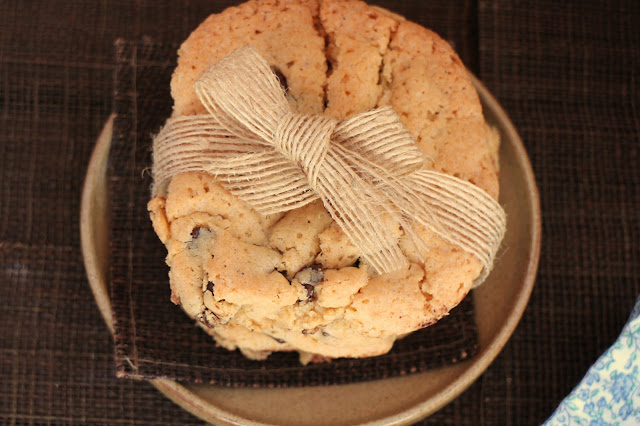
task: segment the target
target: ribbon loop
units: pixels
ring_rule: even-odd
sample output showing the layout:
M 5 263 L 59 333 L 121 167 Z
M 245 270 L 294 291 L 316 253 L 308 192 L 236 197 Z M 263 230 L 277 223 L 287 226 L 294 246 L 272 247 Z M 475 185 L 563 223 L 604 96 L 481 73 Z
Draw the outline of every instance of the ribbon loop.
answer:
M 393 175 L 404 175 L 425 167 L 425 157 L 418 147 L 413 138 L 407 131 L 397 115 L 389 105 L 378 108 L 355 115 L 343 121 L 337 125 L 333 139 L 337 144 L 360 155 L 369 159 Z
M 215 120 L 239 138 L 266 143 L 271 140 L 282 117 L 290 112 L 290 108 L 276 76 L 267 63 L 253 48 L 244 47 L 227 56 L 205 72 L 195 84 L 196 95 Z

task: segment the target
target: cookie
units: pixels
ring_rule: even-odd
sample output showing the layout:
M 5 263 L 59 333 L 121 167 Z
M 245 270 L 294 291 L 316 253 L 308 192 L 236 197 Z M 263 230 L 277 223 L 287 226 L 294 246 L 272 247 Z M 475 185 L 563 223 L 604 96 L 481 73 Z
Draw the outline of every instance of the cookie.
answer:
M 417 230 L 428 246 L 426 260 L 415 252 L 398 225 L 393 234 L 410 262 L 405 269 L 377 275 L 318 200 L 286 213 L 263 216 L 206 173 L 182 173 L 172 178 L 165 194 L 154 197 L 148 206 L 155 231 L 167 248 L 172 301 L 178 304 L 226 349 L 238 349 L 250 359 L 263 359 L 275 351 L 298 351 L 303 362 L 341 357 L 368 357 L 388 352 L 396 339 L 438 321 L 464 298 L 483 267 L 478 259 L 423 228 Z M 324 113 L 340 119 L 381 106 L 391 105 L 428 159 L 427 167 L 469 181 L 498 198 L 498 136 L 486 125 L 478 97 L 463 64 L 449 45 L 436 34 L 398 16 L 356 0 L 253 0 L 209 17 L 183 42 L 171 84 L 175 116 L 205 113 L 192 86 L 204 70 L 242 46 L 251 45 L 266 59 L 280 80 L 291 107 L 304 114 Z

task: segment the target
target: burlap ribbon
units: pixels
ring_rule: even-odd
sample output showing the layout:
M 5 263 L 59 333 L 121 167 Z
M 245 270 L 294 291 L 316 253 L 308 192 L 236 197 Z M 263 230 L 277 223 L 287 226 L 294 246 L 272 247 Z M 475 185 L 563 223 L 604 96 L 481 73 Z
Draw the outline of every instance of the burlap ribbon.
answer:
M 425 169 L 425 157 L 391 108 L 383 107 L 359 114 L 342 121 L 324 115 L 304 115 L 292 112 L 277 78 L 267 63 L 253 48 L 245 47 L 228 56 L 206 71 L 195 84 L 196 95 L 210 114 L 170 118 L 154 140 L 153 153 L 154 194 L 164 193 L 171 177 L 180 173 L 202 171 L 214 175 L 229 191 L 247 202 L 260 213 L 267 214 L 292 210 L 320 198 L 332 217 L 378 273 L 391 272 L 407 265 L 408 261 L 391 229 L 401 226 L 408 243 L 424 257 L 428 248 L 416 230 L 416 225 L 422 225 L 447 241 L 478 257 L 485 268 L 476 283 L 481 283 L 492 268 L 495 255 L 505 231 L 505 214 L 500 205 L 483 190 L 461 179 Z

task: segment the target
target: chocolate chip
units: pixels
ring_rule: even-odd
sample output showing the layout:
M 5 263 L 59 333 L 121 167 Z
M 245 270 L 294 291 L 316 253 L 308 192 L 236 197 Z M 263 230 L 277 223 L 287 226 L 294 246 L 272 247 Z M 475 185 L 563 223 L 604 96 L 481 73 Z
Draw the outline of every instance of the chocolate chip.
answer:
M 313 265 L 302 270 L 296 274 L 295 279 L 303 285 L 307 291 L 307 299 L 310 301 L 316 298 L 316 294 L 314 286 L 324 280 L 324 275 L 321 269 L 321 265 Z
M 303 335 L 307 335 L 314 334 L 321 330 L 323 338 L 324 337 L 329 337 L 330 335 L 323 329 L 321 329 L 317 326 L 312 329 L 303 329 L 302 332 Z
M 191 235 L 192 239 L 197 239 L 200 235 L 201 228 L 207 231 L 210 231 L 209 228 L 205 227 L 198 227 L 200 226 L 193 228 L 192 232 L 191 230 Z
M 213 328 L 220 322 L 218 316 L 207 308 L 205 308 L 203 312 L 199 313 L 197 316 L 198 321 L 204 325 L 209 328 Z
M 309 284 L 303 284 L 303 285 L 307 291 L 307 296 L 308 300 L 312 300 L 314 298 L 315 294 L 315 290 L 313 285 Z
M 270 337 L 276 341 L 277 342 L 281 344 L 283 344 L 286 342 L 283 340 L 269 335 L 269 337 Z
M 213 296 L 214 290 L 214 283 L 210 281 L 208 281 L 207 287 L 206 287 L 208 291 L 210 291 L 212 294 Z
M 360 258 L 358 258 L 354 263 L 352 266 L 357 268 L 358 266 L 359 268 L 360 262 Z
M 272 65 L 271 69 L 277 77 L 283 90 L 285 90 L 285 91 L 289 89 L 287 82 L 287 80 L 285 76 L 280 69 Z
M 199 236 L 200 230 L 201 228 L 199 227 L 197 227 L 192 230 L 191 235 L 192 239 L 197 239 Z

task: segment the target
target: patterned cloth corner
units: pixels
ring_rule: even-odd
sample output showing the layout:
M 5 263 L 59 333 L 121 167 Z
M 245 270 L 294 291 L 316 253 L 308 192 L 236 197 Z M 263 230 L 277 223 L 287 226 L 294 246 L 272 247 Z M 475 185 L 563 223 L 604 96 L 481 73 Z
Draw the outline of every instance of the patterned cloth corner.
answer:
M 617 425 L 640 425 L 640 298 L 639 296 L 627 323 L 616 341 L 596 362 L 589 370 L 581 382 L 562 402 L 550 418 L 546 421 L 544 425 L 583 425 L 594 426 Z

